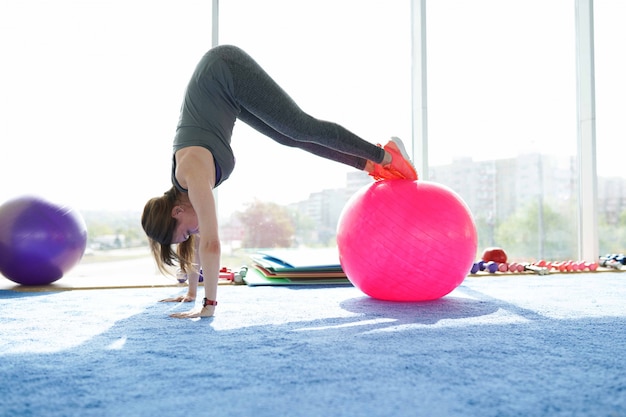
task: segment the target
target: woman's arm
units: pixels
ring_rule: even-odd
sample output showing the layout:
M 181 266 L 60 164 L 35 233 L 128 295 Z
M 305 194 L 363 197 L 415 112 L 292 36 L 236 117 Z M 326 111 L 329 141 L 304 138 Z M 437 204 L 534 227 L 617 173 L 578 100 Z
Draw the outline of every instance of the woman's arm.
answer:
M 215 180 L 215 167 L 212 154 L 204 148 L 198 147 L 188 147 L 177 152 L 177 167 L 176 176 L 181 185 L 188 189 L 188 197 L 198 219 L 199 237 L 197 253 L 203 273 L 204 281 L 205 298 L 216 301 L 219 276 L 221 247 L 219 238 L 217 216 L 217 209 L 213 191 Z M 209 317 L 214 314 L 215 306 L 208 305 L 204 307 L 199 307 L 187 312 L 172 315 L 172 317 L 182 318 Z

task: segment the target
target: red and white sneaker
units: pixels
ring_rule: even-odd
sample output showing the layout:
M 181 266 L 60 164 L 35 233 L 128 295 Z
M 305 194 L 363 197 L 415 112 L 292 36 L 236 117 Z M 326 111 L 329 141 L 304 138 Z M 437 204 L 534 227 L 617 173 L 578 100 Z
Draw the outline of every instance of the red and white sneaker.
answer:
M 376 180 L 391 179 L 408 179 L 413 181 L 418 179 L 417 173 L 410 159 L 402 141 L 398 137 L 394 137 L 382 148 L 392 155 L 392 160 L 390 164 L 384 166 L 379 164 L 375 164 L 374 171 L 369 174 L 371 176 Z
M 372 176 L 376 181 L 392 179 L 405 179 L 405 176 L 400 173 L 392 168 L 388 165 L 384 167 L 380 164 L 374 164 L 374 170 L 368 174 Z

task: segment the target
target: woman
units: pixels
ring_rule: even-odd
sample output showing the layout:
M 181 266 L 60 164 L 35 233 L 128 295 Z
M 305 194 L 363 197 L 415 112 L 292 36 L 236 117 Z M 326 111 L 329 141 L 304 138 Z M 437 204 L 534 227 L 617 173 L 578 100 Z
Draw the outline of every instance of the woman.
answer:
M 215 199 L 212 190 L 227 179 L 234 169 L 235 160 L 230 143 L 235 120 L 239 119 L 265 135 L 284 145 L 303 149 L 319 156 L 342 163 L 367 172 L 376 179 L 417 179 L 417 175 L 399 139 L 393 139 L 383 148 L 367 142 L 337 124 L 315 119 L 302 111 L 296 104 L 249 55 L 237 47 L 224 45 L 209 50 L 199 63 L 187 87 L 174 141 L 172 172 L 173 187 L 162 196 L 148 200 L 142 216 L 142 225 L 150 241 L 151 250 L 161 271 L 166 273 L 166 265 L 172 266 L 178 263 L 181 269 L 188 274 L 189 287 L 186 295 L 161 301 L 190 302 L 196 299 L 199 267 L 203 270 L 205 295 L 202 306 L 187 312 L 171 315 L 179 318 L 210 317 L 215 311 L 220 263 L 220 247 Z M 177 243 L 176 253 L 171 247 Z

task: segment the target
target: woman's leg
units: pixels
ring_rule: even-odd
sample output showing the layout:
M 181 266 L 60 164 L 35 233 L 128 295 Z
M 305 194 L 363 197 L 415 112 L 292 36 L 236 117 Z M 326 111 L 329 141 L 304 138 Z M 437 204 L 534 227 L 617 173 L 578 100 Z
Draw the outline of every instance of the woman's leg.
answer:
M 285 145 L 298 147 L 323 157 L 350 165 L 363 170 L 367 160 L 372 161 L 378 164 L 382 163 L 386 152 L 381 148 L 362 139 L 338 124 L 316 119 L 302 111 L 286 92 L 247 54 L 239 48 L 231 46 L 221 46 L 217 52 L 228 65 L 233 77 L 235 98 L 242 108 L 240 119 L 262 133 Z
M 286 136 L 272 128 L 259 118 L 249 112 L 246 108 L 242 108 L 238 118 L 259 132 L 281 144 L 286 146 L 299 148 L 318 156 L 356 168 L 360 170 L 364 170 L 367 162 L 368 161 L 364 158 L 340 152 L 313 142 L 300 142 Z

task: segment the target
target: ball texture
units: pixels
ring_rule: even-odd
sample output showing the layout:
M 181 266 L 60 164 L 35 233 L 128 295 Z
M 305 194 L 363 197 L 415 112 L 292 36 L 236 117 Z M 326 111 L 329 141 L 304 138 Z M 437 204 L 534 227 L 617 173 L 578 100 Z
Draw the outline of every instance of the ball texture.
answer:
M 80 214 L 69 207 L 57 205 L 38 197 L 24 196 L 5 202 L 0 208 L 0 271 L 6 278 L 23 285 L 46 285 L 59 279 L 79 262 L 85 251 L 87 240 L 87 230 L 84 220 Z
M 354 194 L 343 209 L 338 224 L 337 241 L 341 265 L 349 280 L 364 293 L 374 298 L 395 301 L 423 301 L 437 299 L 446 295 L 459 286 L 471 270 L 477 252 L 477 231 L 471 212 L 460 196 L 446 186 L 429 181 L 383 180 L 364 187 Z

